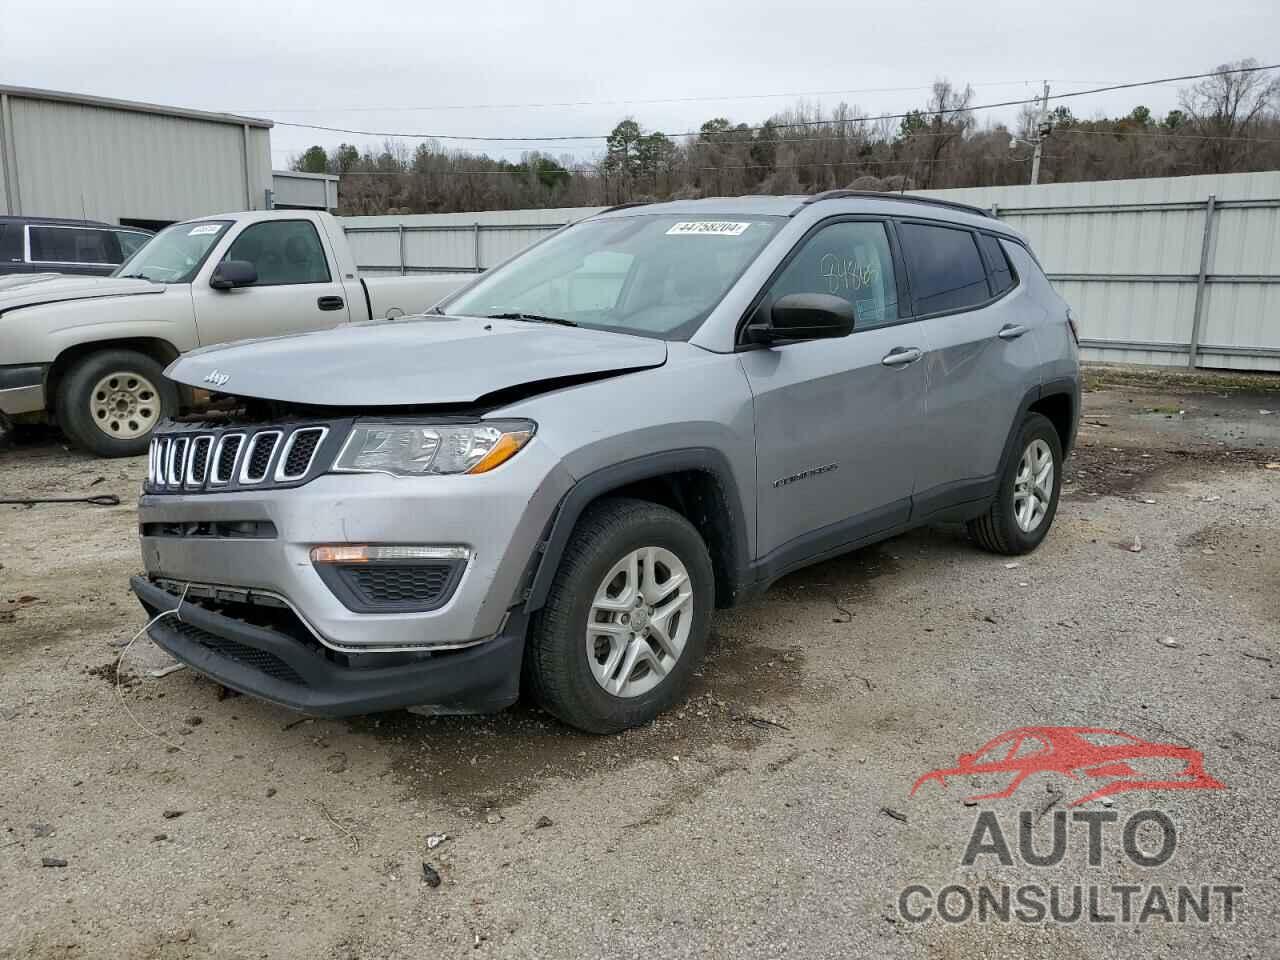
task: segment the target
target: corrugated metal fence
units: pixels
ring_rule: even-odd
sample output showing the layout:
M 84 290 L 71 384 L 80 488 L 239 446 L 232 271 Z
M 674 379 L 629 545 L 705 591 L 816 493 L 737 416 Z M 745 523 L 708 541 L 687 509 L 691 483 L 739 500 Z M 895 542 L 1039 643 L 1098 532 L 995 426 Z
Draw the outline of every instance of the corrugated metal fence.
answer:
M 1253 370 L 1280 370 L 1280 172 L 935 191 L 930 194 L 986 207 L 1030 238 L 1053 284 L 1072 305 L 1080 321 L 1084 359 Z M 484 270 L 563 224 L 596 213 L 597 207 L 401 217 L 347 218 L 344 222 L 362 270 L 373 273 Z

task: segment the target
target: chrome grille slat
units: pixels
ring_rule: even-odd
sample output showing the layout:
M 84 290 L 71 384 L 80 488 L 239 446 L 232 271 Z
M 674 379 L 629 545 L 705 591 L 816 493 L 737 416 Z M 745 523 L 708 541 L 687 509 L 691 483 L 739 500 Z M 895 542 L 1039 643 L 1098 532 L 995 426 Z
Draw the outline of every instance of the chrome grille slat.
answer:
M 255 433 L 245 445 L 238 480 L 241 485 L 259 485 L 267 479 L 271 460 L 283 434 L 278 430 L 264 430 Z M 268 444 L 266 457 L 261 474 L 255 478 L 252 474 L 255 460 L 264 444 Z
M 170 442 L 164 479 L 167 486 L 180 486 L 181 484 L 186 455 L 189 447 L 189 437 L 177 437 Z
M 328 433 L 328 427 L 303 427 L 292 431 L 280 450 L 274 477 L 277 482 L 298 479 L 307 475 L 310 471 L 317 455 Z M 288 471 L 291 456 L 299 439 L 304 439 L 311 436 L 316 437 L 302 470 Z
M 231 481 L 235 474 L 234 470 L 246 436 L 243 432 L 231 432 L 220 437 L 217 443 L 212 460 L 213 465 L 211 469 L 210 481 L 211 485 L 225 485 Z M 226 469 L 222 470 L 224 456 L 230 446 L 229 463 L 225 463 Z
M 212 449 L 213 439 L 212 435 L 203 435 L 195 438 L 190 445 L 190 454 L 187 468 L 184 472 L 185 484 L 189 487 L 198 487 L 204 484 L 209 468 L 209 455 Z

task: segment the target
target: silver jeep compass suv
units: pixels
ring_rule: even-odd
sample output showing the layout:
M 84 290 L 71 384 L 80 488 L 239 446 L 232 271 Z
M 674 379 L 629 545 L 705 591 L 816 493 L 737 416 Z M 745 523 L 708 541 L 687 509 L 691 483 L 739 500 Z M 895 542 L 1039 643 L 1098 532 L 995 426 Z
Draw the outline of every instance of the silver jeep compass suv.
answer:
M 145 574 L 131 585 L 151 616 L 151 637 L 174 656 L 225 685 L 310 714 L 343 715 L 415 706 L 450 712 L 500 710 L 525 689 L 565 723 L 602 733 L 644 722 L 678 701 L 702 658 L 713 608 L 742 603 L 791 570 L 934 521 L 963 521 L 982 548 L 1013 555 L 1034 549 L 1049 531 L 1080 409 L 1075 325 L 1020 234 L 978 209 L 915 197 L 839 191 L 810 197 L 745 197 L 618 207 L 557 232 L 420 316 L 193 351 L 166 371 L 176 382 L 223 392 L 228 414 L 165 423 L 157 430 L 139 514 Z

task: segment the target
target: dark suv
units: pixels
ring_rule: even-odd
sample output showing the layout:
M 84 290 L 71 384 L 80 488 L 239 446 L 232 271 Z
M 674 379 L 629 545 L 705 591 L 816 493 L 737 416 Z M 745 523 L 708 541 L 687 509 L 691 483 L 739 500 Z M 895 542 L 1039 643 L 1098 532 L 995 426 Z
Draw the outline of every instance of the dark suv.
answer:
M 152 237 L 152 233 L 138 228 L 118 227 L 95 221 L 34 217 L 0 216 L 0 275 L 11 274 L 49 273 L 106 276 Z

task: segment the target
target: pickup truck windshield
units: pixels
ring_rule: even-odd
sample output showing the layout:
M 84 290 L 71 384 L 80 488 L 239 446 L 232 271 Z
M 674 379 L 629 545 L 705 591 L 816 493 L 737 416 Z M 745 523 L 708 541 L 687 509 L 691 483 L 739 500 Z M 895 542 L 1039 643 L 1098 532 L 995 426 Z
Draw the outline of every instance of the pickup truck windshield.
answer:
M 191 281 L 211 249 L 230 225 L 230 220 L 174 224 L 152 238 L 111 275 L 117 277 L 137 277 L 161 283 L 186 283 Z
M 570 321 L 577 325 L 679 341 L 690 337 L 783 222 L 783 218 L 752 216 L 699 217 L 670 214 L 641 215 L 585 221 L 547 239 L 442 307 L 443 314 L 476 316 L 519 315 L 534 320 Z

